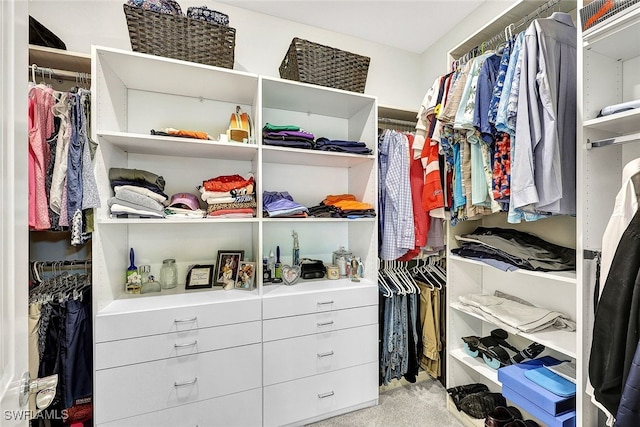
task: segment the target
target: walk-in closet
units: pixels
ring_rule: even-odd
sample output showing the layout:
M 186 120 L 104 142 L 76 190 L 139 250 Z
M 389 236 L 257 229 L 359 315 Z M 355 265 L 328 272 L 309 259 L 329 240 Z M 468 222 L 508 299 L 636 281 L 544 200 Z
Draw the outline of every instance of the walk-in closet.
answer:
M 10 427 L 265 426 L 604 427 L 640 426 L 640 340 L 637 303 L 640 145 L 640 3 L 636 0 L 386 1 L 102 0 L 1 0 L 0 65 L 2 246 L 0 303 L 0 425 Z

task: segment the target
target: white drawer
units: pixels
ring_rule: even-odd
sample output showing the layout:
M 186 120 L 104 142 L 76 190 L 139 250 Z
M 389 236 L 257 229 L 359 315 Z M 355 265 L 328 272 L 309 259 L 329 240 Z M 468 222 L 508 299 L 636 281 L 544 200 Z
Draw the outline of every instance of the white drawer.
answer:
M 95 320 L 95 342 L 101 342 L 181 331 L 261 320 L 261 308 L 259 298 L 252 299 L 195 304 L 170 306 L 159 309 L 135 310 L 126 312 L 98 313 Z M 163 296 L 168 299 L 173 296 Z
M 192 354 L 257 343 L 261 343 L 261 322 L 248 322 L 216 327 L 205 328 L 173 333 L 97 343 L 95 347 L 95 369 L 97 370 L 138 363 L 184 356 Z
M 263 347 L 264 361 L 264 385 L 269 385 L 327 372 L 333 371 L 371 362 L 378 362 L 378 325 L 369 325 L 363 327 L 353 328 L 264 343 Z
M 378 323 L 378 306 L 374 305 L 349 309 L 324 312 L 265 320 L 263 326 L 263 342 L 323 332 L 327 332 Z
M 295 294 L 285 295 L 267 295 L 263 296 L 263 318 L 268 319 L 314 313 L 345 309 L 378 304 L 378 291 L 376 286 L 367 286 L 365 287 L 334 289 L 330 290 Z
M 270 386 L 264 387 L 264 427 L 281 426 L 292 424 L 301 425 L 304 420 L 326 414 L 356 405 L 378 400 L 378 364 L 374 362 L 364 365 Z
M 261 344 L 245 346 L 132 365 L 96 371 L 95 382 L 94 417 L 97 424 L 174 407 L 185 404 L 260 387 L 262 373 Z
M 252 390 L 194 403 L 111 422 L 101 424 L 97 427 L 138 427 L 143 426 L 166 427 L 260 427 L 262 423 L 262 389 L 258 388 Z

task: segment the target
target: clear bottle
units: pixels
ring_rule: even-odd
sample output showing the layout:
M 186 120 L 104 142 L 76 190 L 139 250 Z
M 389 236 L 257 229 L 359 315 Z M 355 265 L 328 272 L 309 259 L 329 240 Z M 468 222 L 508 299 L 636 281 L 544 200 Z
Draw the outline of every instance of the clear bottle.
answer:
M 162 289 L 171 289 L 177 287 L 177 268 L 175 263 L 175 259 L 165 259 L 160 270 L 160 274 L 159 279 Z

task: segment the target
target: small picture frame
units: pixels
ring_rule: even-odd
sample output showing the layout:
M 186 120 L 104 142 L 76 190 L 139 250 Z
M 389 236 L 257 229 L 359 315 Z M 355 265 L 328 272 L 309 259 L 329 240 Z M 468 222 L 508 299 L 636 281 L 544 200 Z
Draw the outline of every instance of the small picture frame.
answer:
M 237 276 L 239 265 L 243 258 L 244 254 L 244 250 L 218 250 L 217 261 L 215 268 L 214 286 L 221 286 L 226 290 L 234 288 Z
M 247 261 L 241 261 L 239 267 L 235 287 L 235 289 L 246 290 L 253 290 L 255 287 L 255 281 L 256 263 Z
M 188 272 L 186 282 L 185 289 L 188 290 L 195 289 L 212 288 L 213 284 L 213 280 L 214 274 L 213 275 L 214 268 L 214 264 L 206 265 L 196 264 L 191 267 Z

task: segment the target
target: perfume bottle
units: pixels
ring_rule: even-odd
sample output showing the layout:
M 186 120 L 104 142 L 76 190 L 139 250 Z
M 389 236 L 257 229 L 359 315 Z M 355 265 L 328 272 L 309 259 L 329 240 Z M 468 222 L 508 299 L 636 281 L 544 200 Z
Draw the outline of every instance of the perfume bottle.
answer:
M 294 231 L 292 231 L 293 242 L 293 246 L 292 261 L 293 266 L 298 266 L 300 263 L 299 247 L 298 234 Z

